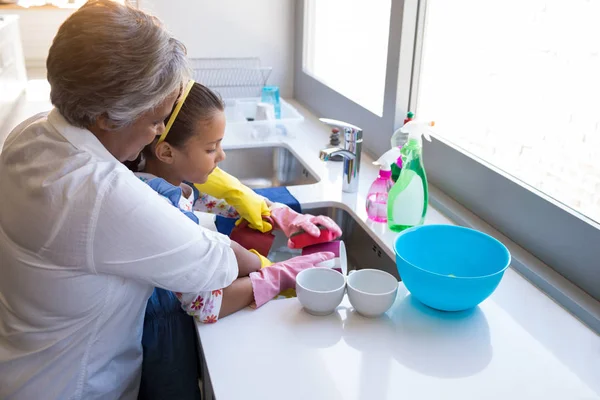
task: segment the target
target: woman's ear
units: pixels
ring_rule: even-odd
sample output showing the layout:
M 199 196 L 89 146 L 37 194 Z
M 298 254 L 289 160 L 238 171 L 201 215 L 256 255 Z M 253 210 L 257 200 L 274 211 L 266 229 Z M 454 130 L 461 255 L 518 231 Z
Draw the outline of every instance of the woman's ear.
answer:
M 155 146 L 154 153 L 155 157 L 162 162 L 169 164 L 172 164 L 174 161 L 174 156 L 175 156 L 173 147 L 168 143 L 163 141 Z
M 105 131 L 113 131 L 116 127 L 114 123 L 109 118 L 107 113 L 102 113 L 96 120 L 96 124 L 95 124 L 100 130 Z

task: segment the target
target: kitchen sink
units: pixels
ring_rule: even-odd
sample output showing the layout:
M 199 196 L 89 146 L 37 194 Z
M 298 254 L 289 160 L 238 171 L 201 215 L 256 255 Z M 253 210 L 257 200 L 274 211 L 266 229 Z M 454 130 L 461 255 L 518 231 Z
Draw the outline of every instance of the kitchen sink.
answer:
M 348 266 L 348 270 L 365 269 L 379 269 L 391 274 L 400 281 L 395 262 L 376 242 L 358 222 L 354 219 L 350 213 L 338 207 L 331 207 L 313 208 L 303 207 L 303 212 L 308 214 L 329 216 L 340 226 L 343 232 L 341 240 L 344 241 L 347 252 Z M 287 249 L 286 244 L 287 239 L 278 231 L 269 258 L 274 261 L 280 261 L 295 256 L 300 255 L 300 251 Z
M 226 159 L 218 165 L 228 173 L 236 177 L 244 184 L 252 189 L 285 186 L 292 186 L 318 183 L 318 179 L 310 171 L 286 146 L 278 146 L 225 149 Z

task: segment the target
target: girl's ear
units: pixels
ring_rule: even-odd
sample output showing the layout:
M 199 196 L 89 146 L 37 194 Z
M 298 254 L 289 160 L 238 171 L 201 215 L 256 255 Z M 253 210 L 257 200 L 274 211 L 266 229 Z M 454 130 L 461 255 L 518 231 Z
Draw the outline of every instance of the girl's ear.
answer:
M 168 143 L 163 141 L 155 146 L 154 153 L 156 158 L 162 162 L 169 164 L 172 164 L 174 161 L 174 156 L 175 156 L 173 147 Z

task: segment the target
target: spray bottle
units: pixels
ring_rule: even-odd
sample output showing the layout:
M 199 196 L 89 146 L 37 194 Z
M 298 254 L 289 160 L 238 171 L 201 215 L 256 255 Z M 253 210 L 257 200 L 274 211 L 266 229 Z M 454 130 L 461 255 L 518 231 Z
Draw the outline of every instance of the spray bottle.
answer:
M 372 184 L 367 195 L 366 204 L 366 210 L 369 219 L 378 222 L 387 222 L 387 208 L 388 194 L 393 185 L 391 178 L 392 172 L 390 166 L 399 160 L 401 161 L 401 155 L 400 148 L 395 147 L 391 149 L 382 155 L 374 164 L 380 167 L 379 175 Z
M 402 131 L 402 126 L 393 133 L 391 140 L 391 144 L 392 148 L 396 147 L 401 148 L 407 143 L 408 139 L 408 132 Z M 395 184 L 400 174 L 402 166 L 402 160 L 391 165 L 392 176 L 392 180 Z M 414 113 L 408 111 L 406 118 L 404 119 L 403 126 L 414 119 Z
M 424 221 L 428 205 L 428 190 L 427 179 L 422 158 L 422 136 L 431 141 L 428 133 L 434 125 L 434 121 L 424 122 L 414 120 L 408 122 L 399 130 L 408 135 L 407 143 L 402 147 L 403 165 L 398 179 L 390 191 L 388 197 L 388 224 L 391 230 L 398 232 L 414 226 L 421 225 Z

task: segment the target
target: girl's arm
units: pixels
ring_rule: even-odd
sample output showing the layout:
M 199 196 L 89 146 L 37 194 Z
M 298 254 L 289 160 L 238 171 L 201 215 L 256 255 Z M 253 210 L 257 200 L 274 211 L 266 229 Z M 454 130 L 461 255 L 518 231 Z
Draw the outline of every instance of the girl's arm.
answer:
M 298 273 L 304 269 L 313 267 L 324 261 L 334 258 L 334 253 L 317 253 L 306 256 L 296 257 L 286 261 L 278 263 L 254 273 L 249 277 L 238 278 L 229 286 L 224 289 L 206 292 L 195 295 L 176 293 L 177 297 L 181 301 L 183 309 L 193 316 L 198 322 L 207 323 L 213 323 L 222 318 L 249 306 L 259 307 L 275 297 L 282 291 L 295 288 L 295 279 Z
M 205 194 L 199 193 L 195 187 L 194 187 L 196 199 L 193 205 L 193 211 L 199 211 L 214 214 L 229 218 L 239 218 L 238 212 L 224 200 Z
M 198 294 L 188 294 L 176 293 L 177 298 L 181 301 L 182 307 L 188 315 L 193 316 L 196 321 L 202 323 L 215 323 L 219 319 L 234 313 L 245 308 L 251 304 L 254 300 L 253 288 L 249 277 L 244 277 L 236 280 L 229 286 L 223 289 L 206 292 L 202 292 Z
M 254 297 L 253 288 L 249 277 L 243 277 L 237 279 L 229 286 L 223 289 L 223 298 L 220 311 L 218 317 L 222 318 L 234 313 L 247 307 L 254 301 Z

